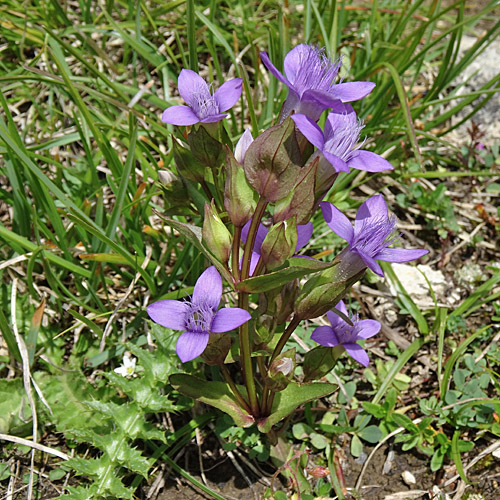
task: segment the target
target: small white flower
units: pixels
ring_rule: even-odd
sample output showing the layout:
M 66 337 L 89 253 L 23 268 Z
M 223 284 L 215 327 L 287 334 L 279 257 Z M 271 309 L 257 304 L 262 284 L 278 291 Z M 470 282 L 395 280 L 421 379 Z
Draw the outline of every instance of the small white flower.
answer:
M 125 353 L 123 359 L 123 364 L 117 368 L 114 369 L 114 372 L 127 378 L 133 376 L 135 371 L 136 363 L 137 359 L 132 357 L 127 353 Z

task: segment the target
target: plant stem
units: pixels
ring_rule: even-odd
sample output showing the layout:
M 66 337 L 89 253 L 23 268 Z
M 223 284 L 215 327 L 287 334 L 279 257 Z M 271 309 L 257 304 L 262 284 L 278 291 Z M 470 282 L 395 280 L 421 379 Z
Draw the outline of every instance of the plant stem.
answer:
M 243 375 L 253 416 L 258 416 L 260 412 L 259 405 L 257 398 L 252 364 L 251 353 L 252 352 L 250 339 L 248 321 L 239 327 L 240 356 Z M 255 241 L 258 227 L 268 203 L 261 198 L 256 207 L 249 230 L 245 246 L 240 276 L 241 281 L 248 278 L 249 274 L 251 255 Z M 238 299 L 238 306 L 245 310 L 249 311 L 249 294 L 240 291 Z
M 243 376 L 247 390 L 251 410 L 251 414 L 255 417 L 259 415 L 259 406 L 257 398 L 252 364 L 250 338 L 249 334 L 248 321 L 239 327 L 240 357 Z M 239 307 L 248 311 L 249 307 L 249 295 L 240 291 L 239 298 Z
M 250 408 L 248 404 L 241 393 L 238 389 L 229 372 L 229 371 L 225 365 L 221 363 L 220 368 L 225 380 L 229 385 L 231 389 L 241 408 L 242 408 L 250 414 L 252 413 Z
M 235 227 L 234 232 L 233 240 L 231 261 L 232 269 L 232 274 L 234 278 L 235 282 L 240 281 L 240 277 L 239 260 L 241 235 L 242 229 L 241 227 Z
M 300 319 L 296 316 L 294 316 L 283 334 L 277 344 L 270 359 L 268 367 L 272 364 L 272 363 L 281 352 L 286 343 L 289 339 L 291 335 L 295 330 L 300 322 Z M 274 393 L 266 385 L 263 391 L 261 403 L 262 412 L 265 417 L 270 414 L 272 409 L 272 405 L 274 400 Z

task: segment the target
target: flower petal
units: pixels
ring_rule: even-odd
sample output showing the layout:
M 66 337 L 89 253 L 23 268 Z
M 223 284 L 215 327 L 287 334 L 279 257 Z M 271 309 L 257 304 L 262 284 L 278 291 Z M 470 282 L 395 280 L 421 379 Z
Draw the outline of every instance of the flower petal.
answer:
M 313 223 L 309 222 L 304 225 L 297 225 L 297 243 L 295 251 L 296 252 L 302 248 L 308 243 L 312 236 L 313 232 Z
M 317 148 L 322 151 L 324 144 L 323 132 L 318 125 L 304 114 L 295 114 L 291 117 L 295 123 L 300 131 L 308 140 L 312 144 Z
M 329 92 L 324 91 L 315 89 L 308 89 L 303 92 L 301 96 L 301 101 L 309 101 L 314 102 L 324 110 L 327 109 L 332 109 L 336 113 L 344 113 L 345 109 L 344 105 L 340 99 Z
M 321 326 L 316 328 L 311 335 L 311 339 L 320 344 L 327 347 L 333 347 L 339 345 L 339 341 L 332 328 L 328 326 Z
M 239 163 L 243 164 L 246 152 L 248 148 L 253 141 L 253 137 L 250 129 L 246 129 L 238 141 L 235 147 L 234 152 L 234 157 Z
M 254 273 L 260 259 L 260 254 L 256 252 L 252 251 L 251 256 L 249 271 L 249 276 L 253 276 Z
M 292 85 L 289 80 L 286 79 L 282 74 L 272 63 L 269 58 L 269 57 L 266 52 L 261 52 L 260 57 L 263 63 L 270 72 L 280 81 L 287 86 L 291 87 Z
M 217 312 L 212 322 L 211 331 L 217 333 L 228 332 L 238 327 L 251 319 L 249 312 L 240 308 L 235 307 L 231 308 L 223 308 L 218 311 Z
M 363 82 L 352 82 L 340 83 L 333 86 L 331 90 L 331 94 L 336 98 L 342 100 L 342 102 L 350 102 L 359 100 L 363 98 L 369 94 L 375 87 L 375 83 L 362 81 Z
M 328 202 L 322 202 L 320 204 L 323 216 L 330 229 L 343 239 L 349 243 L 351 243 L 354 237 L 354 231 L 351 223 L 345 215 L 332 204 Z
M 217 114 L 211 115 L 206 117 L 201 120 L 202 123 L 211 123 L 220 121 L 227 117 L 228 115 L 224 113 L 225 114 Z
M 366 339 L 371 337 L 377 334 L 381 328 L 381 324 L 377 321 L 368 319 L 366 320 L 361 320 L 356 322 L 355 327 L 356 335 L 357 339 Z
M 162 123 L 167 123 L 179 126 L 185 126 L 194 124 L 199 122 L 200 120 L 194 112 L 189 107 L 181 105 L 174 105 L 176 106 L 171 106 L 163 111 L 161 119 Z
M 206 305 L 210 307 L 215 311 L 220 303 L 222 292 L 222 279 L 215 266 L 211 266 L 202 273 L 198 279 L 194 287 L 192 299 L 192 305 Z
M 219 106 L 220 112 L 223 112 L 233 107 L 239 99 L 241 95 L 242 89 L 242 78 L 235 78 L 226 82 L 218 88 L 216 92 L 214 93 L 214 97 Z
M 355 343 L 347 343 L 343 345 L 346 351 L 353 359 L 361 364 L 366 367 L 369 363 L 369 359 L 368 355 L 364 349 L 359 345 Z
M 356 249 L 356 251 L 368 268 L 369 268 L 375 273 L 380 276 L 384 277 L 384 274 L 380 266 L 376 261 L 375 259 L 371 257 L 367 254 L 363 252 L 358 249 Z M 378 254 L 377 257 L 375 258 L 378 258 Z
M 190 306 L 189 303 L 176 300 L 161 300 L 147 306 L 147 312 L 151 319 L 162 326 L 175 330 L 185 330 L 186 318 L 190 310 Z
M 199 356 L 205 349 L 209 340 L 209 334 L 207 333 L 191 332 L 189 331 L 182 334 L 178 339 L 176 348 L 177 354 L 182 362 L 184 363 L 192 360 Z
M 183 69 L 178 78 L 178 90 L 181 96 L 188 105 L 196 109 L 196 107 L 200 98 L 204 99 L 208 99 L 211 97 L 209 87 L 203 78 L 197 73 L 188 69 Z
M 351 158 L 347 163 L 349 168 L 371 172 L 378 172 L 386 170 L 391 170 L 394 168 L 392 164 L 379 155 L 373 152 L 365 150 L 357 150 L 352 154 Z
M 391 248 L 385 248 L 380 252 L 376 255 L 376 259 L 385 261 L 390 262 L 406 262 L 414 260 L 419 258 L 428 253 L 428 250 L 422 249 L 413 249 Z
M 293 83 L 297 78 L 299 72 L 304 70 L 304 62 L 308 62 L 309 57 L 314 57 L 318 58 L 318 55 L 311 46 L 304 44 L 299 44 L 287 53 L 284 59 L 284 72 L 288 80 Z
M 363 225 L 371 219 L 375 220 L 388 219 L 388 210 L 383 195 L 379 194 L 368 199 L 360 206 L 356 215 L 354 227 L 356 233 L 362 229 Z
M 345 161 L 338 157 L 332 154 L 327 151 L 323 151 L 322 153 L 325 158 L 332 166 L 335 170 L 337 172 L 348 172 L 350 171 L 348 165 Z

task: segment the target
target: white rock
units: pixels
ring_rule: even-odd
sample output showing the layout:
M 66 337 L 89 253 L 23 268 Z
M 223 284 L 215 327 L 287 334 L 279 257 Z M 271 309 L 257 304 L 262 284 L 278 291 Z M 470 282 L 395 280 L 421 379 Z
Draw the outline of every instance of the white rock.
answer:
M 415 266 L 407 264 L 395 263 L 391 265 L 397 277 L 406 291 L 419 308 L 434 308 L 434 303 L 429 288 L 428 284 L 422 273 L 427 277 L 437 298 L 439 304 L 447 306 L 451 306 L 458 299 L 451 294 L 452 290 L 449 283 L 441 271 L 436 271 L 427 265 L 421 265 Z M 393 296 L 397 296 L 395 285 L 388 280 L 390 292 Z
M 409 471 L 405 471 L 401 473 L 403 481 L 403 482 L 409 486 L 416 484 L 416 479 L 414 475 L 410 472 Z

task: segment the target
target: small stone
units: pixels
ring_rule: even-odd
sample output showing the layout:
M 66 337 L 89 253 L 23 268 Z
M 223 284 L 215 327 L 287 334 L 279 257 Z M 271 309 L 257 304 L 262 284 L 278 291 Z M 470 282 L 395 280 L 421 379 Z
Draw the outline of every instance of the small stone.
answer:
M 403 482 L 409 486 L 415 485 L 416 483 L 416 479 L 414 475 L 410 472 L 409 471 L 405 471 L 401 473 Z

